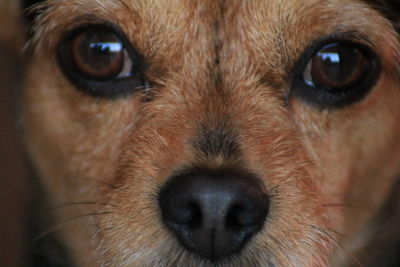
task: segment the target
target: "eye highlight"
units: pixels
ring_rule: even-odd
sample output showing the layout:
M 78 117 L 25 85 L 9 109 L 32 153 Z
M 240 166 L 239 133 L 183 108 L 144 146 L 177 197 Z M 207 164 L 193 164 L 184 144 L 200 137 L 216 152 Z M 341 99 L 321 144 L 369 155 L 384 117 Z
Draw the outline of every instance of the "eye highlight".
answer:
M 106 25 L 90 25 L 83 28 L 78 28 L 70 33 L 60 42 L 58 54 L 59 64 L 64 73 L 76 87 L 79 90 L 96 97 L 114 98 L 126 95 L 144 86 L 142 58 L 132 47 L 123 35 L 118 30 Z
M 330 41 L 324 41 L 323 43 L 312 47 L 311 51 L 307 51 L 296 67 L 297 71 L 291 91 L 291 93 L 308 104 L 320 109 L 333 109 L 342 108 L 361 100 L 368 94 L 375 84 L 381 72 L 381 67 L 379 58 L 375 52 L 370 48 L 357 42 L 345 40 L 334 40 Z

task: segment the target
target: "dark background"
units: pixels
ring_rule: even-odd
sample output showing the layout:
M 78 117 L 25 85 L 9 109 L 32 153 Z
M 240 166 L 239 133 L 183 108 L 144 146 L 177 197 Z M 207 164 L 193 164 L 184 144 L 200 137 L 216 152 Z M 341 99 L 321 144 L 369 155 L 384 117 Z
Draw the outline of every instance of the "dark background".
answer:
M 24 217 L 25 212 L 24 208 L 26 203 L 25 192 L 25 185 L 27 174 L 25 162 L 21 146 L 21 140 L 19 132 L 16 127 L 17 121 L 16 111 L 17 107 L 16 97 L 19 92 L 22 85 L 23 69 L 23 65 L 20 56 L 22 44 L 22 31 L 18 21 L 19 14 L 17 13 L 16 0 L 0 0 L 0 167 L 0 266 L 4 267 L 13 266 L 23 266 L 24 248 L 24 225 L 26 221 Z

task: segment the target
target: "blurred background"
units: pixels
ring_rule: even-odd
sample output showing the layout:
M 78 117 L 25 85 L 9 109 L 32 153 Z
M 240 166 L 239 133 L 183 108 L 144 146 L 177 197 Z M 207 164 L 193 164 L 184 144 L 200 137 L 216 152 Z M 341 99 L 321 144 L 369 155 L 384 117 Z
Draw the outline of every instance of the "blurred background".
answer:
M 22 78 L 23 66 L 20 56 L 23 44 L 22 26 L 20 23 L 20 17 L 18 5 L 20 1 L 14 0 L 0 0 L 0 266 L 24 266 L 23 260 L 24 256 L 24 222 L 26 221 L 24 217 L 24 207 L 27 200 L 24 193 L 26 189 L 27 170 L 22 151 L 19 133 L 17 129 L 18 122 L 16 114 L 17 104 L 16 99 L 23 82 Z

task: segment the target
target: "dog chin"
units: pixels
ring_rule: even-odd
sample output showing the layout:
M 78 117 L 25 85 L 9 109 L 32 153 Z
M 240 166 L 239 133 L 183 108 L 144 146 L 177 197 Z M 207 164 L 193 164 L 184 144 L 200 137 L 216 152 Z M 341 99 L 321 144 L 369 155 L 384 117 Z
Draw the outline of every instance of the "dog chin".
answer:
M 256 244 L 246 247 L 239 253 L 220 258 L 217 260 L 209 260 L 195 253 L 188 251 L 173 241 L 169 244 L 147 244 L 150 246 L 156 246 L 156 249 L 148 249 L 145 245 L 141 248 L 130 249 L 121 244 L 119 245 L 120 251 L 115 250 L 115 243 L 112 248 L 107 244 L 107 240 L 102 240 L 97 250 L 97 255 L 99 266 L 141 266 L 146 267 L 161 266 L 214 267 L 239 267 L 243 266 L 250 267 L 266 267 L 285 266 L 289 267 L 304 266 L 329 266 L 329 254 L 327 249 L 324 253 L 317 253 L 322 247 L 310 247 L 306 250 L 283 249 L 275 249 L 271 250 L 260 247 Z
M 144 250 L 132 254 L 128 257 L 124 255 L 117 256 L 113 259 L 108 258 L 99 262 L 100 266 L 141 266 L 145 267 L 158 266 L 180 266 L 195 267 L 200 266 L 207 267 L 250 266 L 261 266 L 272 267 L 279 266 L 272 262 L 271 255 L 265 255 L 261 254 L 255 255 L 251 253 L 242 253 L 236 256 L 229 256 L 225 258 L 214 261 L 203 258 L 202 257 L 183 250 L 177 250 L 179 251 L 165 255 L 154 250 L 153 252 Z

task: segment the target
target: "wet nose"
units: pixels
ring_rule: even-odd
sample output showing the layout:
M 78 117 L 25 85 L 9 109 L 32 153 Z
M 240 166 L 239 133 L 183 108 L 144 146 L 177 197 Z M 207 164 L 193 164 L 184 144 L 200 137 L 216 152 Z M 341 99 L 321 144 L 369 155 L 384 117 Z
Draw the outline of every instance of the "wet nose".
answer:
M 160 193 L 159 202 L 163 220 L 166 226 L 172 231 L 183 247 L 210 260 L 215 261 L 223 257 L 239 252 L 251 238 L 255 234 L 262 228 L 269 209 L 269 200 L 257 179 L 252 175 L 243 172 L 227 171 L 212 172 L 198 171 L 172 177 Z

